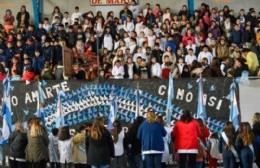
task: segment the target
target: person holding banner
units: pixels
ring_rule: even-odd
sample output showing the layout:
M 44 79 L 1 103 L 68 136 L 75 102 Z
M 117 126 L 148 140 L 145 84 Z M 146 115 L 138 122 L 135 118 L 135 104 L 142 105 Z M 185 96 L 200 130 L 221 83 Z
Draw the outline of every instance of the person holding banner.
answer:
M 199 151 L 198 155 L 199 155 L 201 156 L 197 156 L 197 168 L 204 167 L 205 167 L 205 162 L 206 156 L 205 152 L 207 151 L 206 143 L 206 139 L 209 137 L 210 133 L 209 129 L 207 127 L 204 123 L 202 119 L 200 118 L 198 119 L 197 120 L 197 121 L 200 127 L 201 133 L 200 137 L 198 138 L 199 142 Z
M 29 123 L 28 142 L 28 144 L 26 150 L 26 159 L 29 163 L 28 168 L 46 168 L 46 165 L 47 161 L 49 158 L 48 148 L 49 142 L 48 136 L 44 128 L 40 123 L 41 122 L 40 119 L 36 118 L 33 118 Z
M 219 146 L 220 160 L 223 159 L 223 164 L 225 168 L 233 168 L 237 167 L 237 166 L 236 162 L 239 161 L 238 154 L 234 146 L 235 144 L 235 139 L 236 135 L 234 126 L 233 126 L 232 122 L 226 122 L 222 133 L 219 142 Z
M 201 135 L 201 131 L 198 122 L 194 119 L 193 119 L 189 110 L 182 110 L 182 115 L 179 121 L 176 122 L 172 132 L 171 135 L 174 143 L 174 147 L 177 152 L 179 156 L 179 167 L 182 168 L 186 168 L 186 164 L 187 165 L 191 168 L 196 168 L 196 157 L 198 153 L 199 147 L 198 139 Z
M 87 159 L 87 163 L 93 168 L 108 168 L 111 159 L 113 159 L 115 154 L 113 140 L 109 132 L 105 127 L 101 118 L 99 118 L 95 120 L 94 121 L 89 134 L 86 139 L 86 143 Z
M 26 133 L 24 129 L 23 124 L 21 121 L 19 121 L 15 124 L 15 128 L 14 132 L 11 133 L 9 137 L 9 160 L 10 168 L 25 168 L 27 167 L 27 163 L 25 159 L 25 151 L 28 141 Z
M 239 152 L 239 153 L 241 160 L 241 164 L 243 168 L 253 168 L 254 152 L 253 144 L 255 136 L 254 135 L 250 125 L 248 122 L 243 122 L 241 123 L 240 124 L 239 130 L 239 134 L 237 137 L 236 142 L 236 146 Z
M 147 168 L 161 168 L 161 164 L 162 156 L 164 152 L 164 143 L 163 139 L 167 134 L 166 130 L 164 128 L 160 123 L 156 121 L 156 115 L 154 109 L 148 109 L 147 116 L 147 121 L 144 121 L 138 130 L 137 137 L 141 142 L 142 146 L 142 153 L 144 158 L 145 166 Z
M 61 166 L 61 168 L 68 168 L 72 167 L 73 158 L 72 157 L 72 139 L 70 133 L 70 131 L 68 126 L 65 126 L 60 128 L 58 136 L 58 148 L 60 156 L 60 159 L 59 159 Z
M 50 167 L 53 168 L 58 168 L 60 167 L 59 160 L 58 142 L 58 135 L 59 129 L 57 128 L 53 128 L 50 135 L 49 136 L 49 142 L 50 140 L 49 147 L 49 155 Z

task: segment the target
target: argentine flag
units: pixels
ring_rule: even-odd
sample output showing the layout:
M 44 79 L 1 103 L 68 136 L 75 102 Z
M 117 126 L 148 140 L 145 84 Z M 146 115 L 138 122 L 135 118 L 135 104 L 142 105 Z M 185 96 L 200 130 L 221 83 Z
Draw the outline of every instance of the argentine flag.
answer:
M 236 92 L 236 84 L 234 81 L 231 85 L 230 90 L 230 112 L 229 121 L 233 123 L 234 126 L 236 131 L 238 130 L 239 126 L 239 110 L 237 101 Z
M 10 81 L 9 77 L 6 77 L 3 82 L 4 87 L 3 92 L 2 112 L 3 120 L 2 132 L 3 136 L 3 144 L 6 144 L 8 139 L 9 139 L 10 134 L 12 131 L 12 123 L 11 106 L 11 99 L 10 92 L 11 88 Z

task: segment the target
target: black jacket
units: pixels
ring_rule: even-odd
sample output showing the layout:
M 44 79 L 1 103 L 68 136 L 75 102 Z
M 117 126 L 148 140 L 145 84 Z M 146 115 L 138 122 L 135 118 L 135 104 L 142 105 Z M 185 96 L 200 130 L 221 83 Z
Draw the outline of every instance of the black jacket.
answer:
M 20 27 L 21 25 L 21 20 L 22 22 L 21 18 L 22 20 L 22 15 L 25 14 L 25 23 L 24 23 L 26 27 L 28 27 L 30 18 L 30 16 L 29 12 L 26 11 L 25 13 L 21 12 L 18 12 L 17 16 L 16 17 L 16 18 L 18 22 L 17 27 Z
M 129 78 L 128 69 L 129 68 L 127 63 L 126 65 L 125 63 L 124 68 L 125 73 L 124 78 L 128 79 Z M 135 64 L 133 62 L 133 75 L 138 74 L 137 68 Z
M 102 165 L 106 165 L 110 163 L 110 158 L 113 158 L 114 156 L 114 146 L 112 138 L 109 132 L 104 127 L 104 131 L 102 132 L 102 136 L 100 140 L 95 140 L 93 139 L 89 136 L 86 137 L 86 143 L 87 159 L 88 157 L 87 161 L 89 165 L 98 165 L 96 166 Z
M 25 158 L 25 150 L 28 143 L 27 134 L 25 133 L 20 133 L 15 131 L 10 134 L 9 141 L 9 153 L 11 157 L 18 158 Z
M 127 141 L 130 146 L 131 144 L 131 147 L 129 149 L 129 154 L 135 156 L 141 154 L 141 144 L 140 140 L 137 139 L 137 134 L 139 127 L 139 125 L 133 125 L 133 126 L 129 128 L 129 130 L 127 134 L 127 140 L 129 141 Z

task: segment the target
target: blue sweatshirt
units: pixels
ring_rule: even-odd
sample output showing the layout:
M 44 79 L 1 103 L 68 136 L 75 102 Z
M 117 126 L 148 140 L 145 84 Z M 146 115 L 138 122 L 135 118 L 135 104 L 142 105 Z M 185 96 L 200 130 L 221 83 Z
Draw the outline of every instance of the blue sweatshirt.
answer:
M 141 139 L 142 149 L 144 151 L 151 151 L 151 150 L 155 151 L 159 151 L 163 152 L 164 150 L 164 144 L 163 137 L 165 137 L 167 133 L 163 126 L 159 123 L 158 122 L 154 122 L 153 124 L 148 123 L 150 122 L 145 121 L 140 127 L 138 131 L 137 137 L 140 141 Z

